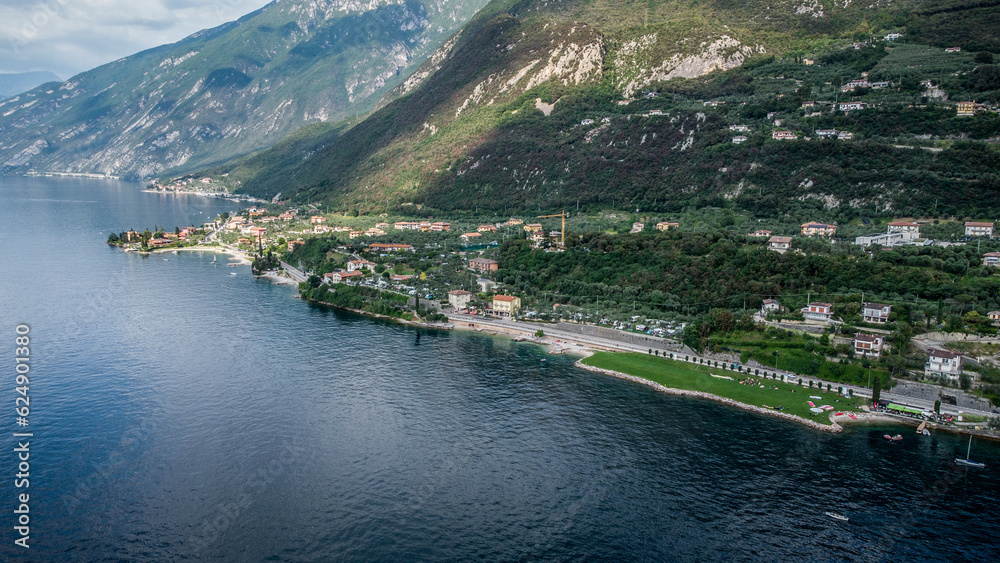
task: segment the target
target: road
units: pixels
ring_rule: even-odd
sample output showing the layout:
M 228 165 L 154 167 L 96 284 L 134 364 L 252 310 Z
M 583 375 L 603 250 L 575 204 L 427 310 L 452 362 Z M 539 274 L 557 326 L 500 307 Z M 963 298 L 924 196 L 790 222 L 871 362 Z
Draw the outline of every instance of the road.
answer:
M 532 323 L 518 322 L 461 314 L 448 314 L 450 322 L 463 326 L 471 324 L 478 328 L 491 328 L 517 332 L 530 336 L 541 327 L 547 338 L 576 342 L 595 348 L 616 351 L 648 353 L 648 347 L 580 334 L 562 331 L 549 325 L 541 326 Z M 824 390 L 829 384 L 832 389 L 844 388 L 853 392 L 855 396 L 871 399 L 872 393 L 869 388 L 822 380 L 782 370 L 761 369 L 761 372 L 769 375 L 775 373 L 782 376 L 791 375 L 796 377 L 807 385 L 810 380 Z M 932 401 L 894 394 L 883 390 L 881 394 L 882 399 L 907 405 L 932 412 L 934 405 Z M 995 416 L 995 414 L 987 411 L 941 404 L 941 414 L 957 415 L 962 413 L 983 416 Z M 714 362 L 718 360 L 691 355 L 690 362 L 698 364 L 701 360 Z M 677 357 L 684 358 L 688 354 L 680 353 Z

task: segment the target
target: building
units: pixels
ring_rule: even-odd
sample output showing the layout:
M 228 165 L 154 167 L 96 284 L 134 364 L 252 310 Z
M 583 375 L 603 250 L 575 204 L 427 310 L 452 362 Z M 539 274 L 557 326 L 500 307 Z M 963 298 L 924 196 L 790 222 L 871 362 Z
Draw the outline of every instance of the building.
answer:
M 780 302 L 774 299 L 764 299 L 762 304 L 761 311 L 761 316 L 766 316 L 768 313 L 783 310 Z
M 319 234 L 333 232 L 335 229 L 326 225 L 317 225 L 313 228 L 313 232 Z
M 974 101 L 965 101 L 957 103 L 957 116 L 972 116 L 975 114 L 976 104 Z
M 393 224 L 394 229 L 399 230 L 420 230 L 420 223 L 411 221 L 398 221 Z
M 644 229 L 644 223 L 638 222 L 634 222 L 631 229 L 630 233 L 638 233 L 643 231 Z
M 780 236 L 771 236 L 768 241 L 768 249 L 778 252 L 783 254 L 789 250 L 792 241 L 792 237 Z
M 945 52 L 948 53 L 961 52 L 961 47 L 948 47 L 950 48 L 945 48 Z
M 479 232 L 471 232 L 460 235 L 460 239 L 464 242 L 469 242 L 470 240 L 474 240 L 478 239 L 483 235 Z
M 928 351 L 928 359 L 925 365 L 925 376 L 943 376 L 952 379 L 958 379 L 962 372 L 962 359 L 960 354 L 950 351 L 931 348 Z
M 995 310 L 988 313 L 988 317 L 990 320 L 994 325 L 998 324 L 998 321 L 1000 321 L 1000 311 Z
M 353 272 L 359 270 L 367 269 L 371 272 L 375 271 L 376 264 L 372 262 L 362 259 L 357 260 L 351 260 L 347 262 L 347 272 Z
M 485 278 L 479 278 L 475 281 L 481 292 L 487 292 L 491 291 L 496 288 L 498 284 L 492 280 Z
M 413 249 L 412 245 L 406 244 L 373 243 L 368 247 L 371 252 L 394 252 L 404 250 L 412 251 Z
M 852 132 L 844 131 L 839 131 L 837 137 L 838 140 L 853 140 L 853 134 Z
M 855 79 L 842 86 L 841 90 L 844 92 L 852 91 L 858 88 L 865 88 L 869 87 L 869 83 L 867 79 L 863 78 L 864 79 Z
M 483 272 L 489 272 L 498 270 L 499 266 L 497 261 L 491 259 L 481 258 L 474 258 L 469 260 L 468 267 L 476 271 Z
M 750 131 L 749 126 L 741 124 L 735 124 L 729 126 L 729 130 L 733 131 L 746 133 Z
M 477 227 L 477 231 L 481 233 L 484 232 L 496 232 L 497 230 L 496 226 L 490 225 L 481 225 Z
M 448 301 L 454 310 L 462 310 L 468 308 L 468 304 L 474 296 L 471 292 L 460 290 L 448 291 Z
M 838 133 L 837 129 L 818 129 L 815 132 L 816 137 L 825 138 L 837 137 Z
M 344 281 L 363 277 L 363 273 L 359 271 L 337 271 L 324 274 L 324 278 L 330 282 L 328 283 L 340 283 Z
M 893 41 L 902 37 L 903 35 L 904 34 L 896 33 L 888 33 L 884 38 L 885 41 Z
M 740 135 L 732 137 L 732 143 L 737 144 L 741 144 L 747 141 L 748 139 L 749 138 L 743 135 Z
M 365 235 L 365 232 L 356 230 L 350 230 L 352 231 L 348 231 L 349 235 L 349 239 L 353 239 L 361 237 Z
M 379 228 L 370 228 L 364 232 L 364 235 L 369 236 L 382 236 L 386 234 L 386 232 Z
M 679 228 L 679 223 L 675 222 L 668 222 L 662 221 L 655 224 L 655 229 L 662 231 L 666 231 L 672 228 Z
M 451 224 L 448 222 L 433 222 L 430 227 L 430 231 L 434 232 L 451 231 Z
M 989 252 L 982 255 L 982 262 L 983 266 L 1000 267 L 1000 252 Z
M 832 304 L 818 302 L 814 302 L 801 309 L 802 314 L 806 319 L 813 320 L 828 321 L 832 320 Z
M 770 237 L 773 233 L 769 230 L 765 230 L 761 229 L 748 234 L 748 236 L 753 237 Z
M 874 323 L 885 323 L 888 321 L 891 310 L 891 305 L 878 303 L 867 303 L 863 303 L 863 317 L 865 322 Z
M 803 58 L 802 61 L 804 65 L 810 66 L 815 64 L 815 63 L 814 59 L 807 58 Z
M 300 239 L 289 241 L 288 240 L 287 245 L 289 251 L 293 251 L 297 248 L 305 244 L 304 240 Z
M 311 216 L 310 219 L 311 224 L 321 224 L 326 222 L 326 218 L 322 216 Z
M 536 232 L 542 232 L 543 226 L 540 224 L 534 223 L 536 224 L 525 224 L 523 227 L 524 231 L 529 233 Z
M 799 137 L 794 132 L 790 131 L 780 130 L 782 131 L 772 131 L 772 139 L 781 140 L 795 140 Z
M 853 344 L 855 355 L 862 357 L 867 357 L 875 359 L 879 358 L 882 352 L 884 344 L 884 337 L 880 335 L 857 333 L 853 340 Z
M 815 235 L 830 237 L 834 236 L 836 234 L 837 226 L 819 223 L 805 223 L 800 226 L 802 236 L 817 236 Z
M 507 222 L 508 225 L 513 226 L 519 225 L 523 225 L 523 220 L 521 219 L 514 218 L 510 218 Z
M 866 108 L 866 103 L 858 101 L 856 102 L 849 102 L 839 103 L 838 107 L 840 111 L 845 111 L 861 110 Z
M 992 237 L 994 224 L 993 222 L 965 222 L 965 236 L 979 236 Z
M 864 247 L 868 247 L 875 244 L 885 247 L 891 247 L 903 243 L 906 239 L 902 233 L 891 233 L 879 233 L 868 235 L 858 236 L 855 240 L 855 244 Z
M 517 315 L 521 305 L 520 298 L 515 296 L 503 295 L 495 295 L 492 302 L 493 311 L 493 315 L 499 317 L 513 317 Z
M 914 240 L 920 238 L 919 227 L 918 223 L 906 221 L 894 221 L 889 223 L 887 231 L 890 233 L 902 233 L 907 240 Z

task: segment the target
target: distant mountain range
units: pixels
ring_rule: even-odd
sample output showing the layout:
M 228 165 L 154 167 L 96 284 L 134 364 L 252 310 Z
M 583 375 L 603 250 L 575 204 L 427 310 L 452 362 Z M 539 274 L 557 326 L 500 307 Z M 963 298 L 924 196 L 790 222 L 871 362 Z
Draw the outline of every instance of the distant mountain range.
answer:
M 764 215 L 796 210 L 829 220 L 865 213 L 975 213 L 1000 209 L 1000 154 L 988 140 L 1000 136 L 1000 121 L 994 112 L 958 118 L 953 100 L 995 101 L 1000 93 L 1000 75 L 989 51 L 1000 52 L 999 3 L 964 0 L 831 1 L 825 0 L 493 0 L 416 72 L 384 97 L 375 113 L 359 123 L 306 131 L 269 150 L 199 172 L 242 192 L 303 202 L 325 202 L 366 212 L 399 210 L 554 209 L 578 205 L 661 211 L 703 207 L 733 207 Z M 855 89 L 841 88 L 856 79 Z
M 0 74 L 0 99 L 4 99 L 31 89 L 46 83 L 53 82 L 63 82 L 60 78 L 52 72 L 44 71 L 38 71 L 36 72 L 14 73 L 4 73 Z
M 145 51 L 80 74 L 59 85 L 49 84 L 0 102 L 0 173 L 43 171 L 103 173 L 135 178 L 203 166 L 269 146 L 307 124 L 339 120 L 370 111 L 387 91 L 401 82 L 485 4 L 486 0 L 277 0 L 239 20 L 195 34 L 179 42 Z

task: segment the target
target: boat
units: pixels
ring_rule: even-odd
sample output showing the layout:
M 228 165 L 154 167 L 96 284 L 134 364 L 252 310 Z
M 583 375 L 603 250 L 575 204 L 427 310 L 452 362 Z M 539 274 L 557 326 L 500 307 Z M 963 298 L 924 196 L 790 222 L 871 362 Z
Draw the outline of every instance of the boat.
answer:
M 971 452 L 971 448 L 972 434 L 970 437 L 967 453 L 967 457 L 964 459 L 958 458 L 954 459 L 956 464 L 970 467 L 980 468 L 984 468 L 986 464 L 972 461 L 969 457 Z
M 231 272 L 231 276 L 235 276 L 238 274 L 235 272 Z
M 826 515 L 834 519 L 843 521 L 848 522 L 850 518 L 846 516 L 835 512 L 825 512 Z
M 902 440 L 903 438 L 902 436 L 898 434 L 894 436 L 891 436 L 887 434 L 883 436 L 886 440 L 893 442 L 897 442 Z

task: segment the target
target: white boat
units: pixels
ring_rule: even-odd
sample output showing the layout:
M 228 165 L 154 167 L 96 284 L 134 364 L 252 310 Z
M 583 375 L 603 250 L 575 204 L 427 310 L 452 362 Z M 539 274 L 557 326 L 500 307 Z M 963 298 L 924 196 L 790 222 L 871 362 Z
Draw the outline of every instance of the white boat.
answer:
M 831 518 L 847 522 L 849 521 L 849 517 L 846 516 L 838 513 L 832 512 L 826 512 L 825 514 Z
M 235 272 L 231 272 L 231 276 L 235 276 L 238 274 Z
M 970 434 L 970 438 L 967 453 L 967 457 L 964 459 L 958 458 L 954 459 L 956 464 L 970 467 L 980 468 L 984 468 L 986 464 L 972 461 L 969 458 L 971 451 L 971 445 L 972 437 Z

